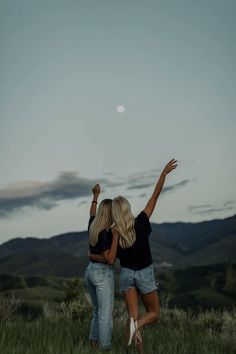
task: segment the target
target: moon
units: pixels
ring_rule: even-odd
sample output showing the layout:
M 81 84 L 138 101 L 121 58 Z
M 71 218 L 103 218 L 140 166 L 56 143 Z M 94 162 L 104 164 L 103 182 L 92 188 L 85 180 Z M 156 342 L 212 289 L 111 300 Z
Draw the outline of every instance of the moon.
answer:
M 125 107 L 123 105 L 119 105 L 116 107 L 116 111 L 119 113 L 124 113 L 125 111 Z

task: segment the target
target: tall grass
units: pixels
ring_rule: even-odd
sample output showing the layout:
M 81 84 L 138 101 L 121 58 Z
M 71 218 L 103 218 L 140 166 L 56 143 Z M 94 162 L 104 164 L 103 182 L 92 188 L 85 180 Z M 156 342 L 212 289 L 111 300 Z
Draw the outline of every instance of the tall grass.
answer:
M 78 302 L 74 301 L 68 304 L 62 303 L 59 308 L 51 308 L 49 304 L 45 304 L 43 310 L 43 315 L 37 319 L 30 321 L 26 320 L 20 316 L 12 316 L 0 321 L 0 354 L 86 354 L 93 353 L 88 342 L 88 336 L 91 314 L 91 308 L 85 299 L 81 298 Z M 158 323 L 147 327 L 142 330 L 142 334 L 145 346 L 145 353 L 152 354 L 236 354 L 236 310 L 221 312 L 217 311 L 199 312 L 197 315 L 190 311 L 163 309 Z M 115 302 L 114 319 L 113 346 L 110 353 L 118 354 L 122 354 L 126 353 L 126 349 L 123 343 L 124 331 L 124 326 L 126 318 L 126 312 L 123 302 Z M 133 345 L 127 352 L 131 354 L 136 352 Z

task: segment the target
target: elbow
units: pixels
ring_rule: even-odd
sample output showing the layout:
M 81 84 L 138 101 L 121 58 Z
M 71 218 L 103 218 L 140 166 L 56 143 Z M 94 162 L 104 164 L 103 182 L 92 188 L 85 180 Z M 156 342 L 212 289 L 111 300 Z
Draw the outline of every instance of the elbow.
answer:
M 109 265 L 112 265 L 114 263 L 115 259 L 114 257 L 107 257 L 107 259 L 106 260 Z

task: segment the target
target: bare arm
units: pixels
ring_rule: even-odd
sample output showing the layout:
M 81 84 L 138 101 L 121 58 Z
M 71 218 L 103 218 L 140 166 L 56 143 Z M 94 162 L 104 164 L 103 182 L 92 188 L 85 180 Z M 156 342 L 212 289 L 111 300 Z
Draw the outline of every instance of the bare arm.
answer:
M 106 260 L 108 264 L 113 264 L 115 260 L 117 251 L 118 242 L 119 236 L 117 231 L 116 231 L 113 226 L 112 231 L 112 243 L 111 248 L 103 252 L 103 255 Z
M 162 172 L 156 185 L 154 191 L 145 208 L 144 211 L 150 219 L 156 205 L 157 200 L 161 192 L 165 181 L 166 175 L 177 167 L 177 160 L 173 159 L 165 166 L 165 167 Z
M 88 252 L 88 256 L 91 261 L 99 262 L 103 263 L 107 263 L 107 262 L 104 256 L 100 254 L 101 255 L 90 254 L 92 253 Z
M 94 255 L 89 252 L 88 254 L 89 258 L 91 261 L 100 262 L 104 263 L 113 264 L 115 260 L 117 251 L 118 241 L 119 237 L 117 232 L 113 227 L 112 229 L 112 244 L 110 249 L 108 249 L 101 254 L 103 255 Z
M 93 188 L 92 190 L 93 194 L 93 199 L 91 203 L 90 212 L 90 216 L 92 215 L 96 215 L 97 207 L 97 202 L 100 192 L 100 188 L 99 184 L 96 184 Z

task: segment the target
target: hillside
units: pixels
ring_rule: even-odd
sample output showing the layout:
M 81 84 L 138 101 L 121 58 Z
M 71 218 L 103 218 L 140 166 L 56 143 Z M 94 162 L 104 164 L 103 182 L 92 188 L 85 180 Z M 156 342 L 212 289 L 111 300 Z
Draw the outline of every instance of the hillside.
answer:
M 236 215 L 222 220 L 215 220 L 198 223 L 174 223 L 152 224 L 152 233 L 150 237 L 150 241 L 154 263 L 158 268 L 167 267 L 179 267 L 207 265 L 225 262 L 232 262 L 235 260 L 236 248 Z M 28 238 L 17 238 L 4 243 L 0 247 L 0 272 L 15 274 L 25 274 L 65 276 L 82 276 L 87 263 L 88 239 L 87 232 L 73 232 L 52 237 L 48 239 Z
M 236 307 L 236 264 L 218 264 L 207 266 L 191 267 L 180 269 L 162 269 L 156 270 L 156 278 L 159 283 L 159 294 L 162 307 L 177 308 L 206 309 L 215 308 L 219 309 Z M 59 307 L 59 303 L 65 299 L 66 287 L 70 278 L 45 276 L 25 276 L 0 274 L 0 294 L 7 295 L 5 294 L 14 293 L 16 297 L 20 298 L 23 304 L 21 311 L 24 313 L 34 313 L 39 314 L 42 310 L 42 304 L 49 303 Z M 80 293 L 83 293 L 85 289 L 82 278 L 77 285 Z M 119 292 L 118 281 L 118 277 L 116 277 L 116 299 L 122 298 Z
M 230 308 L 236 306 L 236 264 L 215 264 L 215 265 L 191 267 L 181 269 L 161 270 L 157 271 L 157 278 L 160 284 L 159 288 L 162 304 L 172 308 L 173 307 L 190 308 L 200 308 L 204 309 L 209 308 Z

